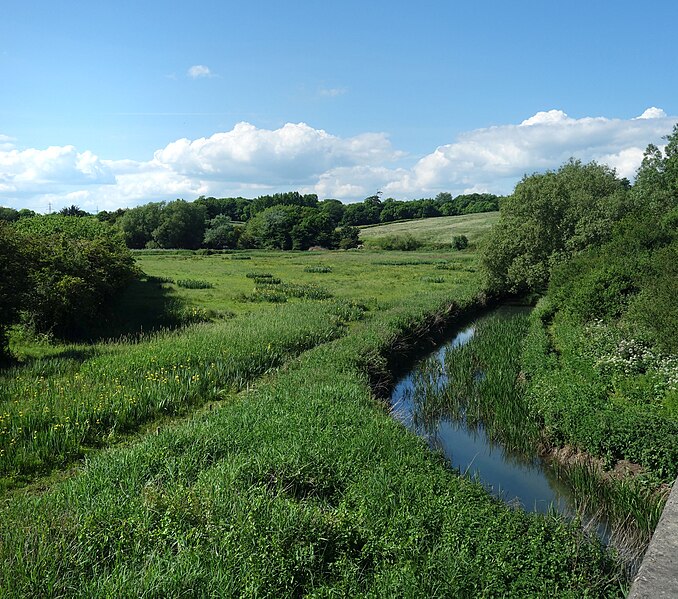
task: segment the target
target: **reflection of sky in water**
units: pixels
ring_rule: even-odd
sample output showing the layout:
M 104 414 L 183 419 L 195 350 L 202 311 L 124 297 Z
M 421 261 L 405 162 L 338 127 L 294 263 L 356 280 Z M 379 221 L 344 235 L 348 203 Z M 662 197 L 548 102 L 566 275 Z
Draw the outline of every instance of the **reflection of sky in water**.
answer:
M 477 477 L 489 492 L 512 504 L 517 503 L 527 510 L 545 513 L 553 508 L 567 516 L 575 515 L 574 501 L 569 489 L 557 478 L 551 469 L 536 457 L 531 459 L 507 452 L 501 445 L 490 441 L 482 427 L 471 431 L 465 423 L 446 418 L 425 419 L 421 413 L 417 413 L 417 407 L 421 408 L 421 401 L 415 401 L 414 396 L 416 392 L 415 372 L 427 360 L 435 360 L 438 364 L 429 362 L 428 371 L 436 372 L 428 380 L 432 389 L 438 392 L 445 388 L 447 377 L 443 374 L 446 350 L 467 344 L 475 333 L 475 327 L 470 326 L 457 333 L 451 341 L 438 348 L 412 368 L 409 374 L 398 381 L 391 395 L 392 414 L 409 429 L 426 440 L 431 448 L 442 451 L 452 466 L 461 472 Z M 601 524 L 598 528 L 599 536 L 606 538 L 605 526 Z M 482 377 L 483 373 L 476 373 L 475 377 Z M 419 376 L 421 382 L 421 370 Z

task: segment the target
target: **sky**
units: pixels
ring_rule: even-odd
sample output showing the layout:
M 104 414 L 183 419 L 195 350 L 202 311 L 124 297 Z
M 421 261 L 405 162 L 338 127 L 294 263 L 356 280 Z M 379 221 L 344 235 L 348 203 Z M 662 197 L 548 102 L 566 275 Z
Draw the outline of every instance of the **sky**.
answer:
M 662 145 L 678 120 L 678 2 L 614 0 L 412 1 L 297 0 L 277 1 L 62 1 L 3 0 L 0 21 L 0 205 L 46 212 L 74 204 L 92 212 L 180 198 L 250 196 L 293 190 L 352 203 L 381 191 L 384 197 L 407 199 L 474 192 L 509 193 L 524 175 L 557 168 L 571 157 L 607 164 L 632 181 L 647 144 Z

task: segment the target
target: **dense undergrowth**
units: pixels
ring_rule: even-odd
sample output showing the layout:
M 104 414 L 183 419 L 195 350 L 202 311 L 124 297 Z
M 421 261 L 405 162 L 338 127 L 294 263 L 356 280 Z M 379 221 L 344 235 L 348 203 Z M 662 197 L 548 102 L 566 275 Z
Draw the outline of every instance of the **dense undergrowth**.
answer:
M 431 315 L 441 311 L 442 295 L 421 295 L 379 314 L 347 335 L 306 352 L 274 378 L 202 415 L 132 445 L 93 455 L 81 475 L 39 495 L 15 495 L 1 506 L 0 578 L 7 596 L 346 596 L 620 596 L 623 590 L 611 558 L 574 526 L 557 517 L 525 514 L 489 497 L 479 484 L 448 472 L 442 461 L 386 414 L 372 399 L 369 371 L 386 367 L 386 357 L 401 337 L 436 321 Z M 475 292 L 470 287 L 456 294 L 457 309 L 470 307 Z

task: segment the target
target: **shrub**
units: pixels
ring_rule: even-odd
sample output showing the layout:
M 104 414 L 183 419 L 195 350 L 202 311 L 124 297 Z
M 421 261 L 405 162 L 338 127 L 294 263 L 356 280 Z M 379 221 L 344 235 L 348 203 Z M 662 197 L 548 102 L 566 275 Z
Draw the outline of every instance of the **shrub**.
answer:
M 453 248 L 457 250 L 462 250 L 468 247 L 469 241 L 466 236 L 462 234 L 463 235 L 457 235 L 453 237 L 452 244 Z

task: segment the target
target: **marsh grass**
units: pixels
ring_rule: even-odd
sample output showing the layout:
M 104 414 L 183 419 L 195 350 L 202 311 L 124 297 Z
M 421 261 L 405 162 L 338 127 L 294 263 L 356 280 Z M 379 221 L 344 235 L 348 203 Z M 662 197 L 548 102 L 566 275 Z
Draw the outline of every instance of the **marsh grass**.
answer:
M 208 281 L 195 279 L 180 279 L 175 282 L 180 287 L 191 289 L 209 289 L 215 287 L 212 283 Z
M 534 412 L 525 395 L 527 382 L 521 372 L 524 345 L 530 325 L 528 315 L 521 314 L 507 318 L 499 316 L 485 317 L 474 324 L 475 333 L 465 345 L 446 349 L 443 364 L 435 355 L 426 360 L 415 373 L 416 399 L 421 426 L 445 417 L 463 422 L 472 430 L 482 429 L 490 443 L 500 443 L 504 451 L 533 460 L 544 446 L 544 432 L 539 414 Z M 623 557 L 629 572 L 633 574 L 658 522 L 665 499 L 664 494 L 658 491 L 656 482 L 645 478 L 619 478 L 604 474 L 592 459 L 583 463 L 563 463 L 551 458 L 546 466 L 571 489 L 578 511 L 594 521 L 601 517 L 611 526 L 611 542 Z
M 231 596 L 544 596 L 622 596 L 624 590 L 611 557 L 582 533 L 556 516 L 529 515 L 490 498 L 481 486 L 446 469 L 442 461 L 374 403 L 365 373 L 376 356 L 385 356 L 402 334 L 448 309 L 441 296 L 421 296 L 374 315 L 347 335 L 307 351 L 278 375 L 211 411 L 128 446 L 93 456 L 83 473 L 43 494 L 18 496 L 0 505 L 0 575 L 7 596 L 77 595 L 82 596 L 207 595 L 214 591 Z M 468 288 L 455 296 L 456 306 L 469 306 L 474 292 Z
M 332 272 L 332 267 L 327 265 L 315 265 L 309 266 L 304 267 L 304 272 L 311 273 L 319 273 L 324 274 Z
M 207 293 L 183 288 L 159 289 L 186 307 L 234 312 L 234 319 L 103 344 L 50 348 L 52 359 L 33 358 L 28 347 L 22 369 L 2 372 L 0 386 L 17 385 L 0 406 L 25 424 L 53 401 L 62 419 L 73 421 L 81 404 L 102 397 L 112 418 L 132 384 L 148 390 L 148 416 L 175 414 L 173 423 L 123 445 L 98 449 L 72 444 L 73 455 L 88 454 L 76 477 L 5 495 L 0 505 L 0 584 L 6 597 L 73 596 L 91 597 L 174 596 L 326 597 L 333 596 L 623 596 L 625 587 L 612 556 L 561 517 L 525 514 L 489 497 L 480 485 L 455 475 L 425 444 L 394 421 L 372 395 L 374 381 L 387 380 L 389 359 L 406 342 L 473 306 L 482 287 L 479 275 L 457 270 L 438 286 L 425 283 L 420 278 L 449 255 L 440 251 L 409 254 L 423 265 L 414 269 L 372 264 L 379 254 L 362 251 L 321 253 L 334 270 L 323 275 L 323 286 L 335 298 L 316 301 L 294 298 L 284 305 L 241 301 L 240 294 L 253 291 L 247 271 L 271 272 L 298 285 L 312 284 L 317 276 L 302 269 L 319 261 L 318 253 L 250 252 L 242 263 L 232 256 L 139 254 L 140 267 L 150 275 L 208 280 L 216 286 Z M 46 455 L 37 441 L 24 455 L 27 476 L 63 459 L 63 454 Z M 93 431 L 96 445 L 105 445 L 123 429 L 122 420 L 116 426 Z M 455 261 L 473 267 L 477 258 L 471 252 L 455 255 Z M 183 388 L 165 375 L 180 365 Z M 131 430 L 139 430 L 141 411 L 128 421 Z M 31 455 L 48 460 L 29 470 Z M 50 389 L 49 403 L 31 395 Z M 10 404 L 19 398 L 22 417 Z M 224 401 L 206 403 L 214 393 Z M 390 256 L 397 261 L 406 257 L 394 251 Z M 22 467 L 18 456 L 10 470 Z
M 26 365 L 3 372 L 0 393 L 0 475 L 9 477 L 39 472 L 65 463 L 81 455 L 84 448 L 108 443 L 118 432 L 129 431 L 157 415 L 179 413 L 194 405 L 206 402 L 225 390 L 239 390 L 250 380 L 283 363 L 304 350 L 342 334 L 342 322 L 327 304 L 316 304 L 315 308 L 297 303 L 274 313 L 261 313 L 213 324 L 200 325 L 178 332 L 158 332 L 131 344 L 122 341 L 108 344 L 84 355 L 82 360 L 57 357 L 34 360 Z

